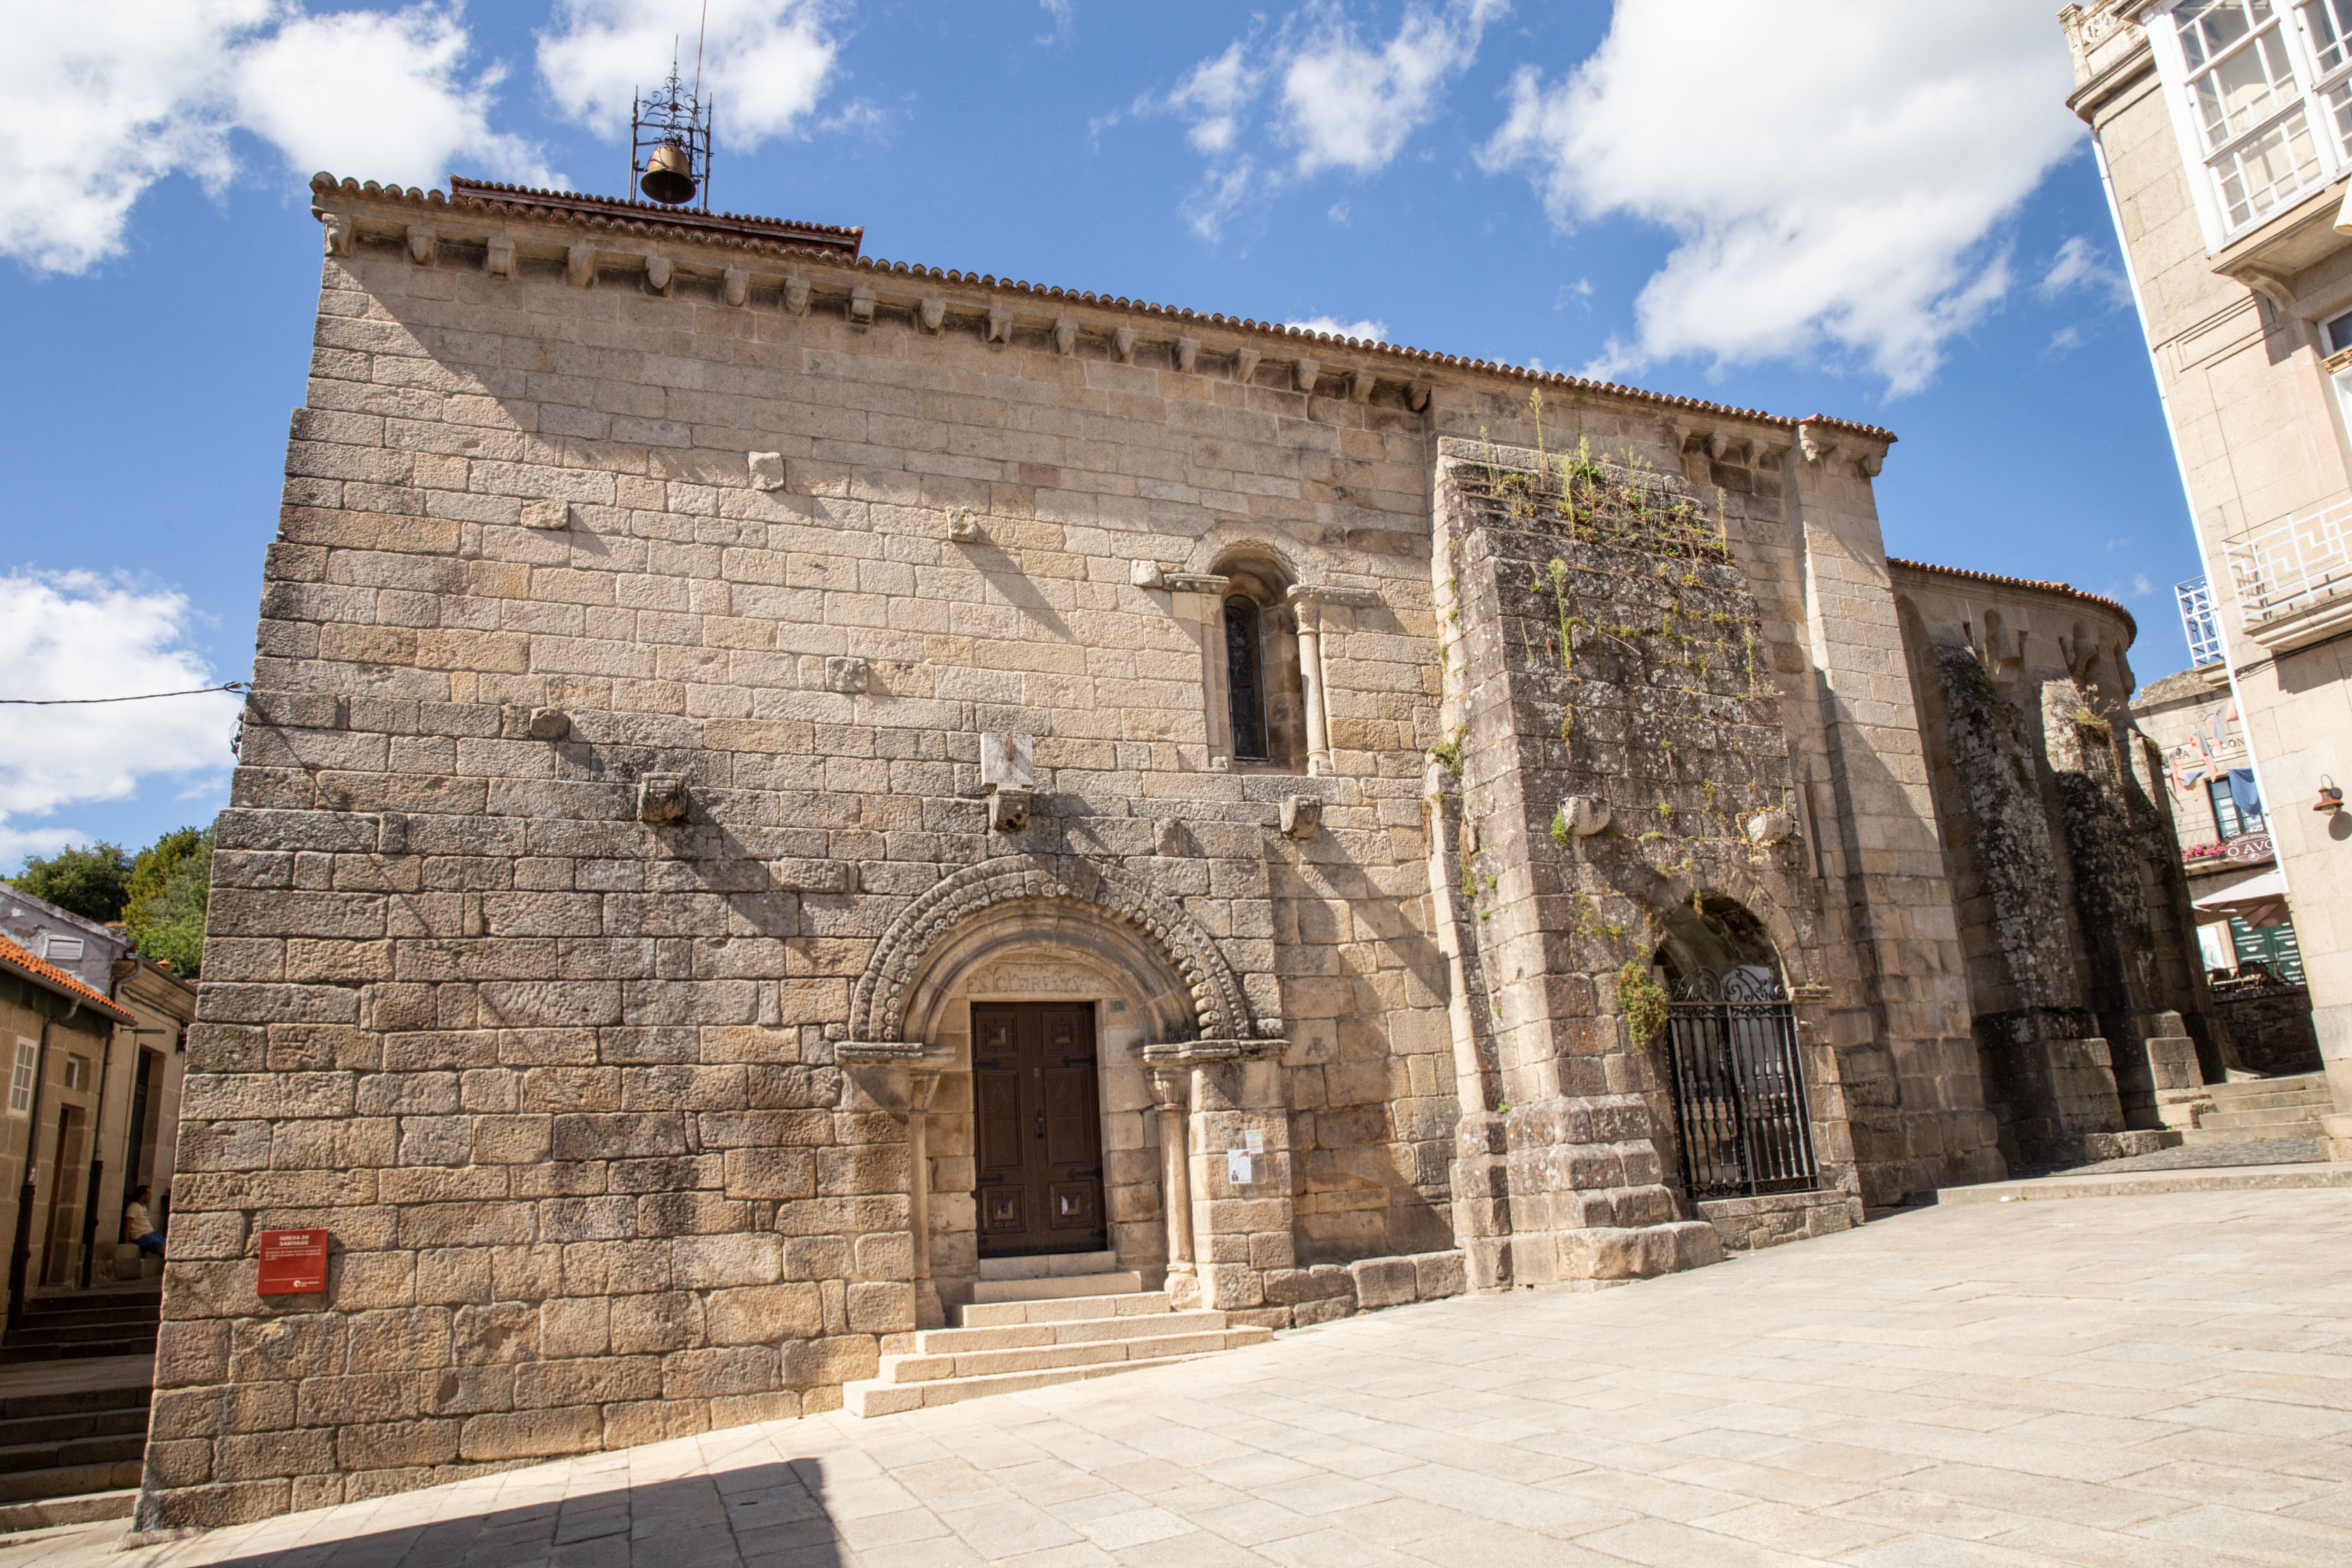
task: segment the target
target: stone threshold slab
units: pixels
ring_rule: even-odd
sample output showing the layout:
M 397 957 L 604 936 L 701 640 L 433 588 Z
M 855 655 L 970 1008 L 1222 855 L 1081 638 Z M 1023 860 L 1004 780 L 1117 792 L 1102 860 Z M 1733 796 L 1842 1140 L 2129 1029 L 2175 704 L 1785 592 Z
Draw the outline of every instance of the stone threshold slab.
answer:
M 2343 1187 L 2352 1187 L 2352 1163 L 2284 1164 L 2106 1174 L 2080 1173 L 1938 1189 L 1934 1201 L 1940 1205 L 2158 1194 L 2194 1192 Z

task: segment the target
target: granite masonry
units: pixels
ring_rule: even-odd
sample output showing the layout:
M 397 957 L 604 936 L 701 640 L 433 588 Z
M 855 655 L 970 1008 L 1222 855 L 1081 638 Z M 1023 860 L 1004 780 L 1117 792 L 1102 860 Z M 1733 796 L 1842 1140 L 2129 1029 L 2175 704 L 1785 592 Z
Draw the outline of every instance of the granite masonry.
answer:
M 2065 673 L 2096 723 L 1967 675 L 1963 637 L 1885 560 L 1872 489 L 1892 435 L 1828 417 L 1799 421 L 1224 317 L 864 258 L 860 233 L 464 183 L 431 194 L 318 177 L 326 253 L 308 397 L 295 416 L 233 807 L 220 820 L 201 1018 L 193 1037 L 142 1527 L 211 1525 L 838 1404 L 954 1321 L 1003 1321 L 1022 1280 L 1096 1261 L 1139 1303 L 1244 1334 L 1470 1289 L 1636 1279 L 1858 1223 L 1864 1205 L 2003 1173 L 2010 1155 L 2140 1127 L 2197 1064 L 2173 971 L 2099 946 L 2176 936 L 2175 888 L 2135 876 L 2126 618 L 2060 586 L 1985 579 L 1969 594 L 2095 626 L 2108 663 Z M 323 1293 L 257 1296 L 259 1233 L 307 1226 L 333 1237 Z

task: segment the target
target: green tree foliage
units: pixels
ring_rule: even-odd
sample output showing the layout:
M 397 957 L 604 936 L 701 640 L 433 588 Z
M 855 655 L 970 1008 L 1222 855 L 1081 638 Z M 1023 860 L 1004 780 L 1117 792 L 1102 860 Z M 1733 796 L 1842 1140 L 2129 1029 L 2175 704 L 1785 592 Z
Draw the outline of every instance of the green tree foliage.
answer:
M 190 827 L 167 834 L 138 856 L 131 869 L 123 917 L 126 931 L 144 956 L 170 964 L 174 973 L 187 979 L 199 975 L 213 844 L 213 830 Z
M 133 863 L 119 845 L 101 843 L 87 847 L 69 847 L 48 858 L 29 857 L 21 874 L 8 880 L 10 886 L 66 910 L 102 923 L 121 919 L 129 892 Z

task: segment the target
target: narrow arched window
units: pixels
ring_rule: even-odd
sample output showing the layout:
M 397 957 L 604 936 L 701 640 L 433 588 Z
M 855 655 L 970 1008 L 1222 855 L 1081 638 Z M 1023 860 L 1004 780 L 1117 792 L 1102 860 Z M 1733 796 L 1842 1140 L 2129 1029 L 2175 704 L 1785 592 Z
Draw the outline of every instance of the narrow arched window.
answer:
M 1233 749 L 1235 760 L 1267 761 L 1269 754 L 1262 666 L 1259 605 L 1244 595 L 1234 595 L 1225 600 L 1224 612 L 1229 701 Z

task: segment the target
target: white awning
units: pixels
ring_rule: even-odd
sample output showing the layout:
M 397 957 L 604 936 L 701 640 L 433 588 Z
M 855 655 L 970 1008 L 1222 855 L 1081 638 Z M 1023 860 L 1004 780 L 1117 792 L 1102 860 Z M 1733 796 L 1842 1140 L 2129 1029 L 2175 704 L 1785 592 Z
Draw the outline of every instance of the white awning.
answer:
M 2234 917 L 2244 921 L 2248 926 L 2258 928 L 2285 923 L 2290 919 L 2286 900 L 2287 888 L 2282 872 L 2274 868 L 2195 900 L 2192 906 L 2198 924 L 2220 924 Z

